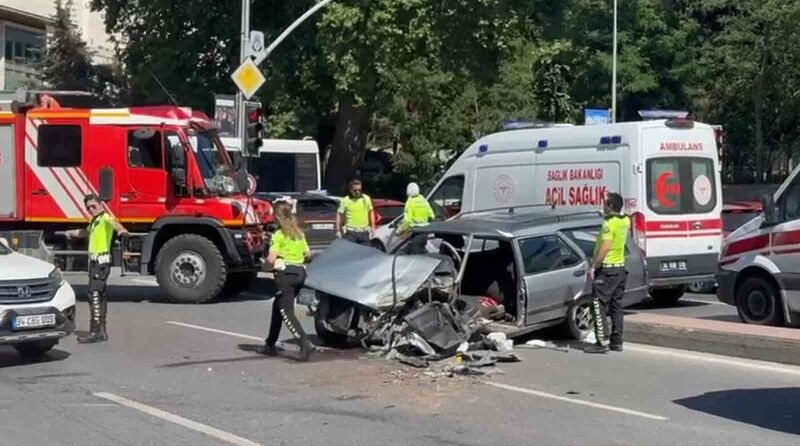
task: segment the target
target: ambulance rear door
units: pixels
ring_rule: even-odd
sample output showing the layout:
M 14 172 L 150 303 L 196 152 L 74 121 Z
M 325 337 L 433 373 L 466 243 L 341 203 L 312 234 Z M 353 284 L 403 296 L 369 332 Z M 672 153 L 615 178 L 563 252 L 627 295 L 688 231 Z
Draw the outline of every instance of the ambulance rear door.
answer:
M 646 205 L 641 206 L 642 218 L 637 219 L 636 226 L 644 226 L 649 277 L 652 285 L 673 285 L 692 282 L 702 277 L 711 278 L 716 271 L 722 238 L 721 212 L 722 204 L 718 157 L 713 130 L 708 126 L 683 120 L 675 126 L 663 122 L 644 127 L 642 131 L 642 146 L 645 154 L 644 171 L 644 185 Z

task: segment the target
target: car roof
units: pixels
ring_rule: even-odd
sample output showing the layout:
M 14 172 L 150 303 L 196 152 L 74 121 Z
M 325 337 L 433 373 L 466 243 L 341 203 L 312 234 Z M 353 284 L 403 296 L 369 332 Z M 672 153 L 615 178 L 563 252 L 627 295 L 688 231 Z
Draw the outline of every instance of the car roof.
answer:
M 471 213 L 443 222 L 435 222 L 425 226 L 414 228 L 414 232 L 423 233 L 470 235 L 481 238 L 510 239 L 549 233 L 561 230 L 586 227 L 601 226 L 603 219 L 602 213 L 594 211 L 577 212 L 573 210 L 545 209 L 515 211 L 511 209 Z

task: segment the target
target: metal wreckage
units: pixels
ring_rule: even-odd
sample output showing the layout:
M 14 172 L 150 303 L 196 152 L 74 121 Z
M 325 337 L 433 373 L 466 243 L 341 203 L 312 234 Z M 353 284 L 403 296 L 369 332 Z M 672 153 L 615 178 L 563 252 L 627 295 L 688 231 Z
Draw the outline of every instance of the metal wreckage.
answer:
M 477 368 L 493 365 L 497 362 L 519 362 L 519 358 L 510 351 L 514 345 L 501 333 L 490 334 L 489 323 L 505 318 L 503 307 L 485 296 L 464 296 L 459 293 L 464 270 L 458 250 L 447 242 L 441 242 L 439 251 L 447 254 L 410 255 L 401 253 L 389 254 L 370 248 L 339 240 L 335 242 L 308 266 L 308 276 L 299 301 L 308 306 L 314 316 L 316 332 L 324 344 L 331 346 L 359 345 L 370 351 L 415 367 L 427 367 L 429 363 L 457 355 L 461 364 L 454 371 L 461 374 L 482 374 Z

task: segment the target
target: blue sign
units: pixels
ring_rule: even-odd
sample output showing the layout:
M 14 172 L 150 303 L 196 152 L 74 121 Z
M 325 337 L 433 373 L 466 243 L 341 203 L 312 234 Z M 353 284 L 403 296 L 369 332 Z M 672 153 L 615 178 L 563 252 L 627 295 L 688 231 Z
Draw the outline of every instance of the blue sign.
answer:
M 607 124 L 611 122 L 611 111 L 608 109 L 585 109 L 585 125 L 592 125 Z

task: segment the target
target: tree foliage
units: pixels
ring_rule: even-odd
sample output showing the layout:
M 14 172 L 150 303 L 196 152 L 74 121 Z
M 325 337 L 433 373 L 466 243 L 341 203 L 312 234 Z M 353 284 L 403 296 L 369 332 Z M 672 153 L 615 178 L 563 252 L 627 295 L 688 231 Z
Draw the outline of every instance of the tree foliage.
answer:
M 326 184 L 337 189 L 358 170 L 367 149 L 387 150 L 392 154 L 393 170 L 383 183 L 397 185 L 411 178 L 429 186 L 454 157 L 481 135 L 500 130 L 502 121 L 514 118 L 581 123 L 584 107 L 610 107 L 611 88 L 612 2 L 608 0 L 342 0 L 333 3 L 292 34 L 262 67 L 269 81 L 258 95 L 268 108 L 270 137 L 315 137 L 327 158 Z M 745 179 L 752 170 L 765 174 L 772 158 L 797 152 L 798 69 L 798 2 L 790 0 L 632 0 L 619 3 L 619 120 L 637 120 L 639 110 L 653 108 L 687 109 L 708 122 L 725 126 L 728 136 L 725 156 L 742 168 L 734 169 L 736 180 Z M 193 0 L 191 6 L 157 0 L 92 0 L 93 7 L 105 11 L 107 30 L 118 37 L 119 60 L 124 66 L 130 102 L 139 103 L 165 102 L 167 98 L 153 79 L 155 74 L 180 103 L 209 110 L 213 94 L 235 92 L 228 75 L 238 63 L 239 43 L 239 2 Z M 315 3 L 311 0 L 252 0 L 251 28 L 265 31 L 268 42 Z

